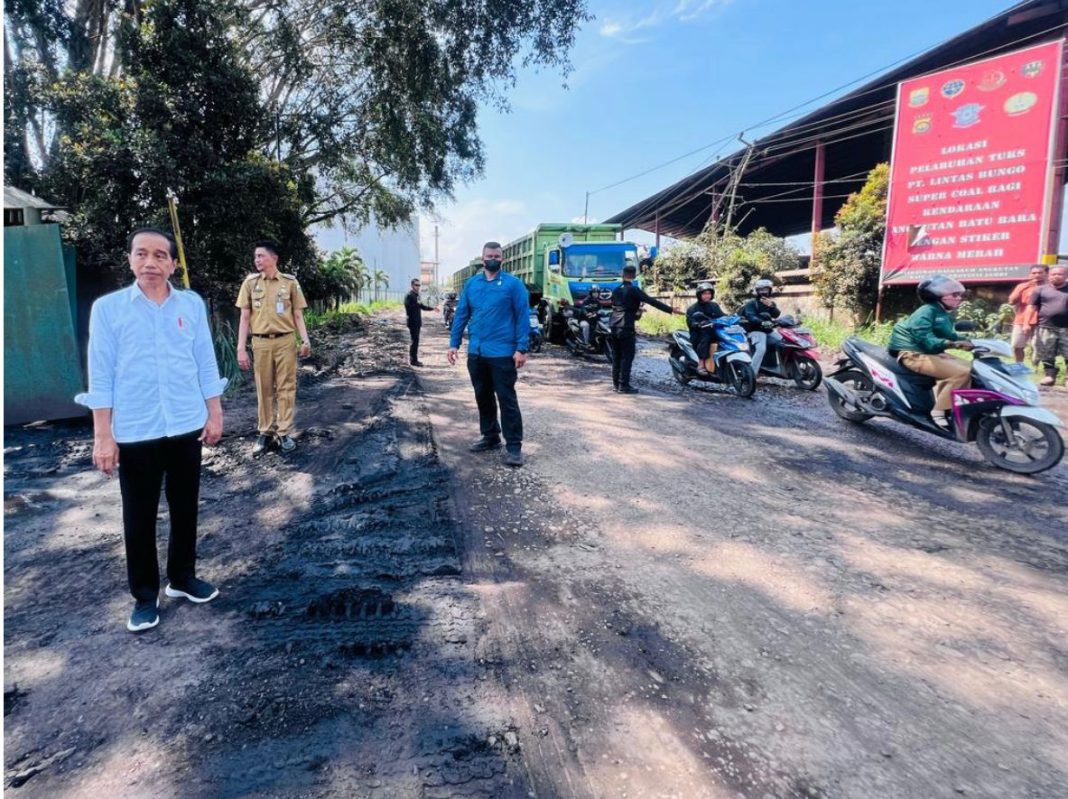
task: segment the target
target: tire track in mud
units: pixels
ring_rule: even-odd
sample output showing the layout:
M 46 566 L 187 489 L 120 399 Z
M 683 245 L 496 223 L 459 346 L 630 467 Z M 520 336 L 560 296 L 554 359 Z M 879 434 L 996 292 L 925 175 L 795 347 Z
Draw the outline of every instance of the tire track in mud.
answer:
M 486 675 L 474 655 L 485 626 L 478 600 L 461 582 L 461 554 L 446 472 L 438 460 L 419 392 L 411 376 L 403 376 L 374 404 L 373 421 L 359 435 L 313 454 L 308 469 L 330 475 L 304 512 L 284 528 L 281 540 L 264 549 L 256 573 L 243 583 L 237 600 L 246 611 L 248 634 L 257 641 L 257 657 L 246 662 L 220 704 L 227 709 L 229 753 L 212 758 L 199 778 L 212 786 L 203 796 L 272 795 L 391 796 L 524 796 L 514 725 L 487 700 L 481 687 Z M 336 391 L 335 381 L 327 381 L 322 390 Z
M 196 797 L 527 797 L 518 737 L 493 665 L 482 657 L 487 620 L 479 597 L 462 579 L 462 551 L 446 471 L 439 461 L 422 396 L 410 372 L 399 369 L 403 330 L 371 320 L 371 340 L 340 338 L 336 362 L 301 378 L 299 414 L 306 427 L 295 456 L 247 458 L 248 433 L 232 434 L 205 462 L 202 560 L 206 576 L 221 575 L 221 597 L 203 609 L 164 600 L 160 628 L 133 638 L 112 620 L 76 616 L 61 603 L 39 603 L 20 592 L 5 612 L 7 634 L 26 664 L 40 654 L 69 664 L 55 678 L 11 694 L 5 732 L 8 778 L 37 762 L 45 765 L 12 793 L 19 796 L 142 795 Z M 121 548 L 56 550 L 23 533 L 24 550 L 9 567 L 34 569 L 41 579 L 76 587 L 82 605 L 115 603 L 121 572 Z M 106 578 L 89 586 L 73 567 L 89 557 Z M 115 502 L 107 484 L 89 476 L 96 487 L 83 503 Z M 251 419 L 248 393 L 234 400 L 235 418 Z M 47 760 L 55 747 L 77 753 L 60 761 Z M 82 536 L 99 536 L 100 527 L 87 527 Z

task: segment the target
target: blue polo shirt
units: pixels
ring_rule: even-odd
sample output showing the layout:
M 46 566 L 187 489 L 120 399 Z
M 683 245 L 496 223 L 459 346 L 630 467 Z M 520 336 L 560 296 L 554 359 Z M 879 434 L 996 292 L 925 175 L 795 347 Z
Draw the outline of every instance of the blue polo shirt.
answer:
M 486 357 L 512 357 L 516 351 L 526 352 L 529 340 L 529 298 L 527 289 L 518 278 L 502 271 L 492 280 L 487 280 L 483 270 L 466 281 L 458 303 L 451 329 L 450 347 L 459 348 L 465 327 L 469 328 L 468 354 Z

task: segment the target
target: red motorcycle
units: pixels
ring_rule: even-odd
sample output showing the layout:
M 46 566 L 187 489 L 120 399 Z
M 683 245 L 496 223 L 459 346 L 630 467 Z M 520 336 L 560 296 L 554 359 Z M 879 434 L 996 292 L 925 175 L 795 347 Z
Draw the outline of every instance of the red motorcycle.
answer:
M 814 390 L 821 384 L 823 375 L 819 360 L 818 345 L 810 329 L 802 326 L 793 316 L 783 315 L 775 320 L 771 320 L 771 329 L 767 330 L 766 350 L 760 366 L 760 374 L 785 379 L 792 379 L 798 387 L 808 390 Z

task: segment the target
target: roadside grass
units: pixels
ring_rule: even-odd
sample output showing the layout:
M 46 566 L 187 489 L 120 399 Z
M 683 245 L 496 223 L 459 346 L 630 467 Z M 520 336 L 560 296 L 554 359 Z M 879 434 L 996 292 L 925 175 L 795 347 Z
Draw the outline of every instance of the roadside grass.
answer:
M 667 335 L 676 330 L 686 329 L 685 315 L 679 314 L 668 314 L 652 308 L 646 308 L 636 324 L 638 331 L 646 335 L 655 336 Z
M 845 340 L 852 336 L 856 336 L 867 341 L 883 346 L 887 345 L 891 335 L 894 322 L 890 321 L 878 323 L 872 323 L 858 327 L 820 317 L 808 317 L 803 320 L 803 325 L 811 329 L 820 347 L 830 352 L 840 351 Z
M 393 300 L 379 300 L 366 303 L 345 303 L 334 309 L 319 313 L 310 310 L 305 312 L 305 322 L 309 331 L 325 328 L 333 328 L 345 325 L 352 316 L 369 316 L 380 311 L 401 307 L 403 303 Z

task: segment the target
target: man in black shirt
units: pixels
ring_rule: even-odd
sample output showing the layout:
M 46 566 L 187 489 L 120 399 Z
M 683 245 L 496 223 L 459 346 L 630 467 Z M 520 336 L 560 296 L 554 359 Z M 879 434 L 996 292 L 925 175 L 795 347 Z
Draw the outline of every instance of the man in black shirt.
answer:
M 418 359 L 418 349 L 421 326 L 421 314 L 423 310 L 432 311 L 437 308 L 421 303 L 419 299 L 421 284 L 420 279 L 412 279 L 411 284 L 411 290 L 406 296 L 404 302 L 407 319 L 407 326 L 409 330 L 411 339 L 410 350 L 410 364 L 417 367 L 424 366 Z
M 1058 370 L 1057 365 L 1058 354 L 1068 360 L 1068 269 L 1063 266 L 1055 266 L 1050 269 L 1047 283 L 1036 288 L 1031 296 L 1030 305 L 1037 310 L 1038 320 L 1038 327 L 1035 339 L 1035 359 L 1043 365 L 1045 374 L 1040 384 L 1044 386 L 1051 386 L 1055 384 Z
M 697 301 L 687 309 L 686 314 L 691 340 L 699 361 L 697 372 L 700 377 L 708 377 L 710 373 L 715 371 L 714 354 L 717 348 L 713 328 L 701 327 L 702 323 L 725 316 L 719 305 L 714 302 L 715 288 L 711 282 L 701 282 L 695 292 Z
M 614 341 L 613 356 L 613 383 L 615 392 L 635 395 L 639 391 L 630 384 L 632 364 L 635 356 L 636 342 L 635 323 L 641 304 L 644 302 L 669 314 L 675 313 L 673 308 L 651 297 L 632 283 L 637 275 L 636 267 L 629 265 L 623 268 L 622 275 L 623 283 L 612 292 L 612 307 L 611 328 Z

